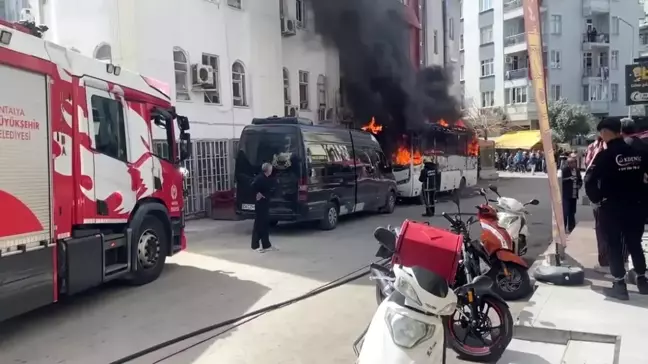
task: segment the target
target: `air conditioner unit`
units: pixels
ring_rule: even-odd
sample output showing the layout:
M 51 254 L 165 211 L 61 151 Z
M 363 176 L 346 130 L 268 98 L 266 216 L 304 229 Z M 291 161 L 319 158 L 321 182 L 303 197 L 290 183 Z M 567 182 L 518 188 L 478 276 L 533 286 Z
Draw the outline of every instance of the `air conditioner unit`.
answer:
M 204 90 L 214 88 L 215 84 L 214 79 L 214 70 L 212 66 L 208 65 L 198 64 L 194 64 L 192 67 L 192 84 L 194 87 L 198 87 Z
M 513 57 L 507 56 L 505 59 L 505 63 L 512 63 L 513 61 Z
M 283 36 L 291 36 L 296 34 L 296 30 L 297 26 L 296 21 L 295 19 L 285 18 L 281 18 L 281 31 Z
M 291 105 L 286 105 L 284 108 L 284 112 L 285 116 L 298 116 L 299 110 L 297 106 Z

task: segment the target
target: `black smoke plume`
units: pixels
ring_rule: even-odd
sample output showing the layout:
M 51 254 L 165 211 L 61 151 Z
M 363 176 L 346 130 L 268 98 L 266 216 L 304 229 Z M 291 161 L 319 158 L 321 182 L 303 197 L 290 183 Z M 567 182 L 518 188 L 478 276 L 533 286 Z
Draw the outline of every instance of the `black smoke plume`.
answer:
M 406 20 L 406 8 L 397 0 L 306 0 L 313 12 L 315 31 L 323 38 L 326 43 L 338 49 L 340 58 L 340 69 L 343 79 L 345 96 L 353 112 L 356 125 L 366 123 L 373 115 L 391 136 L 409 132 L 420 132 L 426 129 L 427 121 L 435 122 L 442 118 L 451 123 L 460 117 L 457 102 L 449 93 L 450 80 L 445 70 L 441 67 L 430 67 L 417 72 L 410 58 L 410 40 L 412 29 Z M 439 47 L 443 47 L 442 36 L 439 36 Z

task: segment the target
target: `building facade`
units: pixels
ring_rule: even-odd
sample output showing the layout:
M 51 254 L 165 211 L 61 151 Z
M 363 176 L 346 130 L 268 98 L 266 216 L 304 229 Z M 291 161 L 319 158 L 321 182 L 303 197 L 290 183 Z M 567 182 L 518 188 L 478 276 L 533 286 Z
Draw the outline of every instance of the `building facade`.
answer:
M 547 95 L 550 101 L 565 98 L 571 103 L 583 104 L 596 116 L 613 116 L 626 115 L 624 83 L 624 65 L 630 63 L 639 52 L 638 15 L 642 13 L 641 5 L 636 1 L 610 0 L 581 0 L 571 1 L 545 0 L 541 3 L 541 23 L 547 79 Z M 528 50 L 525 37 L 522 0 L 477 0 L 477 6 L 465 0 L 462 9 L 462 29 L 463 49 L 461 57 L 462 77 L 464 88 L 465 107 L 480 108 L 501 107 L 518 127 L 535 129 L 539 126 L 537 112 L 528 67 Z
M 411 28 L 411 55 L 412 61 L 416 68 L 432 66 L 444 66 L 450 74 L 450 92 L 459 100 L 461 93 L 459 59 L 459 49 L 460 41 L 459 36 L 460 26 L 459 22 L 461 10 L 461 0 L 443 0 L 439 1 L 429 0 L 400 0 L 408 7 L 407 18 Z
M 238 138 L 243 127 L 251 122 L 252 118 L 275 115 L 296 114 L 317 121 L 334 114 L 339 80 L 337 51 L 326 47 L 314 33 L 312 19 L 302 0 L 265 1 L 261 0 L 189 0 L 181 2 L 166 0 L 86 0 L 81 2 L 70 0 L 2 0 L 29 6 L 39 22 L 48 25 L 50 30 L 44 35 L 50 40 L 88 55 L 134 70 L 172 85 L 172 96 L 179 113 L 187 115 L 191 121 L 193 138 L 218 139 Z

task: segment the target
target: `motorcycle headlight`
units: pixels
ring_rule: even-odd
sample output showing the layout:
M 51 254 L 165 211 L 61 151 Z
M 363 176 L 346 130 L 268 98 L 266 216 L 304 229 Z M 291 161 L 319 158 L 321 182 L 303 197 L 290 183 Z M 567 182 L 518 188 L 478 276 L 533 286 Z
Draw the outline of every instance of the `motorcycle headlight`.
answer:
M 425 323 L 408 317 L 391 310 L 387 310 L 385 317 L 385 319 L 394 343 L 401 347 L 410 349 L 433 335 L 436 329 L 435 325 L 429 325 Z
M 457 306 L 456 302 L 452 302 L 447 305 L 440 310 L 438 311 L 438 315 L 443 316 L 448 316 L 453 314 L 456 310 Z
M 417 305 L 422 306 L 422 304 L 414 288 L 410 284 L 409 282 L 401 277 L 398 277 L 397 281 L 396 279 L 395 289 L 402 294 L 408 299 L 416 303 Z

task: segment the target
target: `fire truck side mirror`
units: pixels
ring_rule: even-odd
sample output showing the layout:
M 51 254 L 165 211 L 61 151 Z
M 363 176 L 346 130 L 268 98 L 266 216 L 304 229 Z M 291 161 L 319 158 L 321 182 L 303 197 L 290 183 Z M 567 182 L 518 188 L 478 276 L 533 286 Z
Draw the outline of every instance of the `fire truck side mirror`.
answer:
M 191 152 L 192 148 L 191 147 L 191 139 L 190 134 L 185 132 L 181 132 L 180 136 L 179 147 L 179 153 L 180 161 L 182 161 L 186 160 L 190 158 L 192 153 Z

